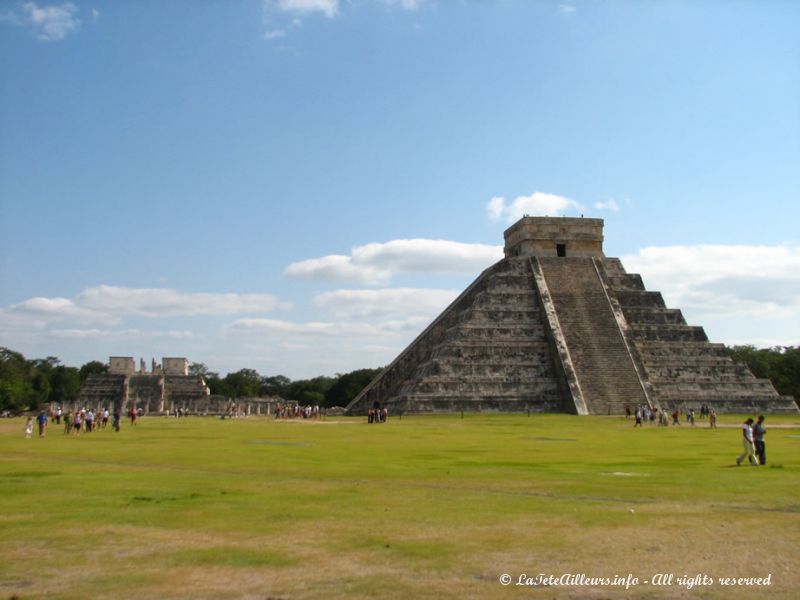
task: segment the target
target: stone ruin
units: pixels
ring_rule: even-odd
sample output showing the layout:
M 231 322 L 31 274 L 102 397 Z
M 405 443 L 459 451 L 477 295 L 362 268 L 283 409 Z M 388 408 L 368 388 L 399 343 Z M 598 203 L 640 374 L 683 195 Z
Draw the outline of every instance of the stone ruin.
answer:
M 202 377 L 189 375 L 188 370 L 189 361 L 185 358 L 163 358 L 161 366 L 152 360 L 151 371 L 147 370 L 143 358 L 137 371 L 133 357 L 110 357 L 107 373 L 88 376 L 80 391 L 77 405 L 81 407 L 108 407 L 125 412 L 131 408 L 141 409 L 145 414 L 151 413 L 162 414 L 174 411 L 179 408 L 192 410 L 194 413 L 207 405 L 211 395 Z
M 81 388 L 77 401 L 72 404 L 71 409 L 90 408 L 97 410 L 107 408 L 127 413 L 132 407 L 146 414 L 164 415 L 173 414 L 180 408 L 187 414 L 239 416 L 268 415 L 272 413 L 273 406 L 284 401 L 277 397 L 252 397 L 231 399 L 223 395 L 212 395 L 202 376 L 188 374 L 189 361 L 185 358 L 165 357 L 159 365 L 153 358 L 149 372 L 141 358 L 138 371 L 133 357 L 109 357 L 108 370 L 105 374 L 89 375 Z M 51 404 L 51 409 L 58 408 Z
M 579 414 L 620 414 L 641 404 L 672 410 L 699 409 L 704 403 L 718 412 L 798 412 L 793 398 L 779 396 L 769 380 L 755 378 L 745 365 L 732 362 L 722 344 L 710 343 L 702 327 L 688 325 L 679 310 L 666 307 L 660 292 L 647 291 L 639 274 L 627 274 L 620 260 L 603 255 L 603 219 L 524 217 L 505 231 L 505 258 L 487 269 L 348 405 L 346 413 L 361 415 L 374 405 L 388 406 L 393 414 L 466 411 L 563 412 Z

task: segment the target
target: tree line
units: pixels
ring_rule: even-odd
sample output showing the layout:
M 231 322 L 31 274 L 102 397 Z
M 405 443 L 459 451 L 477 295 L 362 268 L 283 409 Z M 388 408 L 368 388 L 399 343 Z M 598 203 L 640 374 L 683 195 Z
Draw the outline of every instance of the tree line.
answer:
M 727 352 L 732 359 L 737 362 L 745 363 L 756 377 L 769 379 L 779 394 L 793 397 L 800 402 L 800 347 L 787 346 L 759 349 L 751 345 L 738 345 L 726 348 Z
M 382 369 L 362 369 L 329 377 L 324 376 L 294 381 L 283 375 L 263 376 L 253 369 L 243 369 L 221 377 L 202 363 L 192 363 L 189 368 L 189 375 L 203 376 L 212 394 L 217 394 L 232 398 L 276 396 L 308 405 L 318 405 L 322 407 L 346 406 Z M 52 402 L 65 405 L 77 400 L 81 386 L 89 375 L 106 373 L 109 366 L 99 361 L 90 361 L 79 368 L 66 366 L 56 357 L 52 356 L 42 359 L 27 359 L 20 353 L 0 346 L 0 411 L 9 411 L 13 413 L 36 409 L 40 406 Z
M 232 398 L 276 396 L 288 400 L 293 400 L 305 405 L 317 405 L 323 407 L 346 406 L 383 368 L 361 369 L 331 377 L 323 376 L 293 381 L 284 375 L 262 376 L 254 369 L 242 369 L 221 378 L 218 373 L 210 371 L 204 363 L 191 363 L 189 367 L 189 375 L 202 375 L 212 394 L 217 394 Z
M 284 375 L 262 376 L 254 369 L 243 369 L 220 377 L 218 373 L 210 371 L 204 363 L 192 363 L 189 368 L 190 375 L 203 376 L 212 393 L 232 398 L 277 396 L 287 400 L 293 400 L 305 405 L 318 405 L 322 407 L 346 406 L 382 369 L 361 369 L 331 377 L 323 376 L 293 381 Z M 0 411 L 17 412 L 34 409 L 46 403 L 68 404 L 77 400 L 81 385 L 89 375 L 106 373 L 108 366 L 99 361 L 91 361 L 78 368 L 63 365 L 57 357 L 49 356 L 43 359 L 26 359 L 21 353 L 5 348 L 0 348 Z M 734 361 L 745 363 L 756 377 L 770 379 L 779 394 L 800 398 L 800 347 L 788 346 L 758 349 L 753 346 L 745 345 L 726 348 L 729 355 Z

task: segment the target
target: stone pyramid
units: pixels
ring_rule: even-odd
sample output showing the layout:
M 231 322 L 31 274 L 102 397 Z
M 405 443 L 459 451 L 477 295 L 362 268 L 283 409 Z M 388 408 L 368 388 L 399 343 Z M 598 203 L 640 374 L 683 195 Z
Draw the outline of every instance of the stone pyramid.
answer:
M 723 345 L 710 343 L 701 327 L 687 325 L 679 309 L 667 309 L 660 293 L 646 290 L 639 275 L 626 273 L 619 259 L 604 257 L 602 219 L 525 217 L 505 231 L 505 258 L 487 269 L 346 407 L 348 414 L 364 414 L 371 406 L 386 406 L 392 414 L 460 411 L 565 412 L 581 414 L 620 414 L 643 403 L 671 410 L 699 409 L 703 403 L 720 412 L 797 412 L 793 399 L 779 396 L 768 380 L 756 379 L 744 365 L 734 363 L 727 355 Z

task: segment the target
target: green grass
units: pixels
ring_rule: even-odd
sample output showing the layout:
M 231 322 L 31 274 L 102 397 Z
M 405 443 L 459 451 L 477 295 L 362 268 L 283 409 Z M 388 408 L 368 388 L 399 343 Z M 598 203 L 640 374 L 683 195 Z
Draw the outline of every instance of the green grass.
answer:
M 768 417 L 768 467 L 735 467 L 740 446 L 737 416 L 722 416 L 720 429 L 682 427 L 634 429 L 629 419 L 556 415 L 453 416 L 397 418 L 379 426 L 344 418 L 325 422 L 143 418 L 137 428 L 66 437 L 54 426 L 45 439 L 24 439 L 22 420 L 0 421 L 0 597 L 97 598 L 531 598 L 637 597 L 668 598 L 794 597 L 800 583 L 796 560 L 800 537 L 800 417 Z M 643 580 L 657 573 L 745 577 L 773 575 L 769 589 L 708 587 L 700 589 L 642 586 L 627 592 L 614 588 L 526 588 L 499 584 L 501 575 L 582 573 L 606 577 L 631 573 Z

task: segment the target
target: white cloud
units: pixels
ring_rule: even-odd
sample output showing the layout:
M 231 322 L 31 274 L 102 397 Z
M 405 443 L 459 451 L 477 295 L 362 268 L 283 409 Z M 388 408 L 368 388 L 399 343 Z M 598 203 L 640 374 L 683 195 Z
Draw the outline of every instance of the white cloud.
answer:
M 79 27 L 81 22 L 77 16 L 78 8 L 70 2 L 66 2 L 60 5 L 50 5 L 40 6 L 34 2 L 27 2 L 22 5 L 22 17 L 12 13 L 3 18 L 16 25 L 28 27 L 38 39 L 45 41 L 57 41 L 62 40 L 68 35 L 76 31 Z
M 262 38 L 268 41 L 284 38 L 294 31 L 303 27 L 302 18 L 309 17 L 317 14 L 321 14 L 328 18 L 333 18 L 338 14 L 339 6 L 338 0 L 264 0 L 262 6 L 262 22 L 265 29 Z
M 338 11 L 338 0 L 266 0 L 265 5 L 274 10 L 281 12 L 300 14 L 306 14 L 319 12 L 330 18 L 335 16 Z
M 479 244 L 470 244 L 445 240 L 417 239 L 402 239 L 381 243 L 372 243 L 353 248 L 350 256 L 333 255 L 292 263 L 285 270 L 286 275 L 294 278 L 357 282 L 370 285 L 385 283 L 396 273 L 477 273 L 503 257 L 502 247 Z
M 519 196 L 510 204 L 502 197 L 493 197 L 487 204 L 487 213 L 490 221 L 495 222 L 502 220 L 510 224 L 525 216 L 562 216 L 569 212 L 581 213 L 585 210 L 581 204 L 571 199 L 553 194 L 539 192 L 535 192 L 529 196 Z
M 75 299 L 79 305 L 96 310 L 119 315 L 133 315 L 151 318 L 173 316 L 230 315 L 230 314 L 266 312 L 278 309 L 289 308 L 289 304 L 270 294 L 200 293 L 187 293 L 165 288 L 131 288 L 102 285 L 82 291 Z
M 792 325 L 782 332 L 789 338 L 800 338 L 800 246 L 789 244 L 777 246 L 711 245 L 658 247 L 644 248 L 635 255 L 622 257 L 627 272 L 641 273 L 647 290 L 661 291 L 668 306 L 688 312 L 702 325 L 706 319 L 728 319 L 731 325 L 746 326 L 763 319 L 767 321 L 778 320 Z
M 504 257 L 502 246 L 464 243 L 446 240 L 416 239 L 401 239 L 382 243 L 372 243 L 354 248 L 352 254 L 352 261 L 358 265 L 373 265 L 394 271 L 413 272 L 442 272 L 475 273 Z
M 235 320 L 229 327 L 229 331 L 238 334 L 255 334 L 264 335 L 273 334 L 295 336 L 306 336 L 331 338 L 368 337 L 379 338 L 418 327 L 420 322 L 415 319 L 387 321 L 376 324 L 361 322 L 308 322 L 302 323 L 282 320 L 255 318 Z
M 570 15 L 574 14 L 577 10 L 575 6 L 570 4 L 563 3 L 558 5 L 558 9 L 560 13 L 566 15 Z
M 0 330 L 43 329 L 51 325 L 64 322 L 74 325 L 116 325 L 128 317 L 161 318 L 179 316 L 185 317 L 241 314 L 269 312 L 273 310 L 291 308 L 289 304 L 270 294 L 237 294 L 185 293 L 170 289 L 130 288 L 103 285 L 85 290 L 72 299 L 57 297 L 35 297 L 0 309 Z M 79 328 L 67 328 L 63 331 L 77 331 Z
M 285 29 L 274 29 L 272 30 L 265 31 L 262 37 L 267 40 L 277 39 L 278 38 L 285 37 L 287 33 Z
M 375 290 L 337 290 L 318 294 L 314 300 L 316 305 L 331 311 L 338 318 L 343 319 L 366 318 L 378 316 L 400 315 L 405 316 L 424 316 L 431 320 L 449 305 L 460 294 L 459 290 L 446 290 L 411 288 L 392 288 Z
M 98 10 L 93 8 L 91 12 L 93 21 L 96 23 L 99 19 L 101 14 Z
M 83 324 L 91 323 L 110 324 L 115 324 L 120 321 L 119 317 L 104 312 L 81 306 L 69 299 L 58 297 L 53 298 L 35 297 L 0 310 L 0 322 L 6 326 L 17 327 L 33 326 L 39 328 L 44 327 L 47 323 L 68 320 Z
M 382 0 L 385 4 L 391 7 L 398 6 L 403 9 L 412 11 L 420 8 L 428 0 Z
M 324 257 L 305 260 L 292 263 L 285 269 L 284 274 L 290 277 L 300 279 L 339 281 L 348 281 L 366 284 L 378 284 L 387 282 L 392 275 L 387 269 L 378 269 L 365 265 L 354 265 L 350 256 L 336 255 L 329 255 Z
M 612 212 L 619 212 L 620 208 L 619 204 L 613 199 L 607 199 L 609 200 L 596 202 L 593 206 L 599 210 L 608 210 Z
M 112 330 L 90 329 L 58 329 L 48 332 L 51 336 L 62 339 L 81 340 L 122 340 L 128 342 L 132 340 L 141 340 L 165 338 L 176 339 L 187 339 L 192 338 L 194 334 L 190 331 L 180 331 L 176 330 L 160 331 L 146 331 L 138 329 Z

